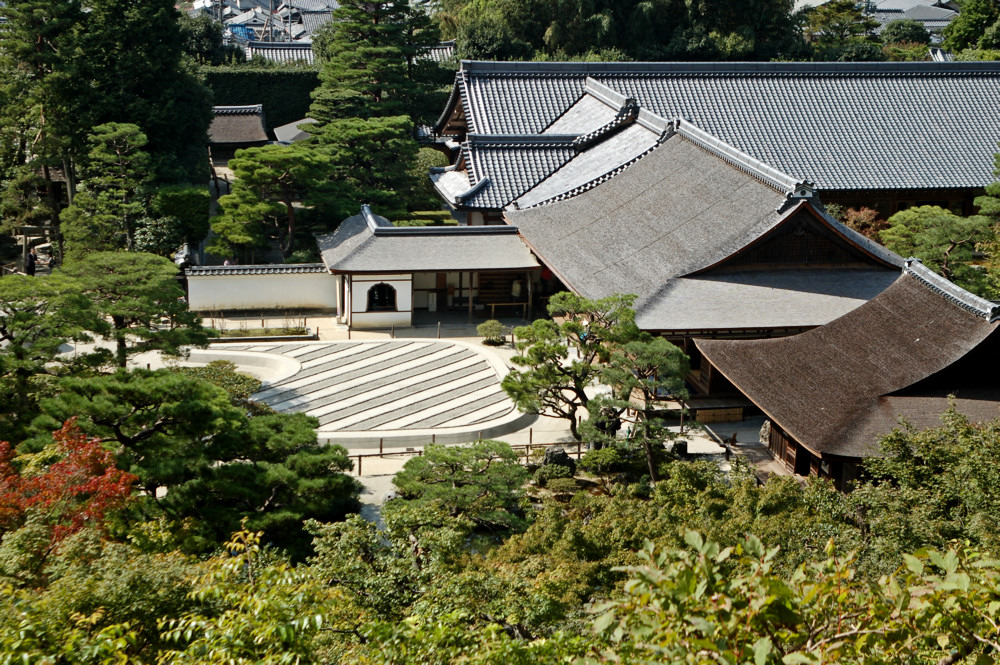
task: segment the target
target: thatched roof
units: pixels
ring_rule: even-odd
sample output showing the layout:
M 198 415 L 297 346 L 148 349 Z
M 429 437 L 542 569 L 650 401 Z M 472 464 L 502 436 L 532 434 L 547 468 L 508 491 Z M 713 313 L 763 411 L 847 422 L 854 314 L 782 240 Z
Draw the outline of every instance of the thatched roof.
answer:
M 214 116 L 209 129 L 209 140 L 212 145 L 261 145 L 268 141 L 265 125 L 262 104 L 242 106 L 219 106 L 213 107 Z
M 807 327 L 825 324 L 874 297 L 897 277 L 903 260 L 821 212 L 807 182 L 784 174 L 741 153 L 683 121 L 675 121 L 676 130 L 657 147 L 629 167 L 577 196 L 523 210 L 505 210 L 507 221 L 516 226 L 530 247 L 567 287 L 588 298 L 601 298 L 616 293 L 636 293 L 637 322 L 643 329 L 679 333 L 707 330 Z M 789 258 L 777 245 L 787 246 L 788 236 L 816 239 L 815 252 Z
M 825 326 L 789 337 L 759 340 L 696 340 L 706 359 L 798 442 L 819 456 L 863 457 L 877 452 L 877 440 L 897 426 L 901 418 L 919 428 L 934 425 L 948 404 L 948 395 L 956 395 L 958 408 L 975 421 L 990 420 L 1000 416 L 1000 391 L 992 371 L 1000 357 L 999 308 L 951 284 L 911 258 L 899 279 L 874 299 Z

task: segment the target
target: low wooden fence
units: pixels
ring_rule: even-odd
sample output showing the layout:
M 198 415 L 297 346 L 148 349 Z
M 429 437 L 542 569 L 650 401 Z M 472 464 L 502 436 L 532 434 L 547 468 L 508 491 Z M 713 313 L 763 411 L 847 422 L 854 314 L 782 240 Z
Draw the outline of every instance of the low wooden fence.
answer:
M 585 451 L 582 442 L 572 442 L 534 443 L 511 445 L 511 449 L 518 453 L 519 458 L 523 458 L 523 463 L 528 464 L 531 458 L 531 452 L 539 450 L 544 450 L 549 447 L 560 446 L 566 448 L 569 455 L 579 459 Z M 355 471 L 359 477 L 363 475 L 363 460 L 369 458 L 386 458 L 423 456 L 423 450 L 408 449 L 404 451 L 396 451 L 384 452 L 382 442 L 380 442 L 380 452 L 363 454 L 350 455 L 350 459 L 356 459 L 357 463 Z

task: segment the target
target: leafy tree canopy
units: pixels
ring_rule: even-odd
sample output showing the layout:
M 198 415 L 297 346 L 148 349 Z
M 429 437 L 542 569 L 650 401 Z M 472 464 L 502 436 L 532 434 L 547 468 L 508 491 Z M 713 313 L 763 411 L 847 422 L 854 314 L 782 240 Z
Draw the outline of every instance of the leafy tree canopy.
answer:
M 987 43 L 993 40 L 983 40 L 988 31 L 992 28 L 994 34 L 1000 22 L 1000 6 L 993 0 L 966 0 L 962 4 L 960 13 L 944 29 L 942 46 L 950 50 L 957 51 L 976 48 L 984 49 L 997 48 L 1000 44 Z
M 887 24 L 880 34 L 882 41 L 887 44 L 898 43 L 915 43 L 925 45 L 930 44 L 930 35 L 922 23 L 909 19 L 892 21 Z
M 992 231 L 989 218 L 982 216 L 962 217 L 936 206 L 920 206 L 898 212 L 888 219 L 889 227 L 879 232 L 879 237 L 888 248 L 905 257 L 914 256 L 922 260 L 926 265 L 946 278 L 975 293 L 983 293 L 984 272 L 970 265 L 977 245 L 992 239 Z
M 500 441 L 482 441 L 466 446 L 453 447 L 429 444 L 422 456 L 411 458 L 393 480 L 403 497 L 418 503 L 432 503 L 449 512 L 452 516 L 467 519 L 484 529 L 522 529 L 524 522 L 521 487 L 527 479 L 528 473 L 509 446 Z
M 316 420 L 301 414 L 268 414 L 251 417 L 234 405 L 228 393 L 210 383 L 168 370 L 120 370 L 117 374 L 93 378 L 66 378 L 58 395 L 43 401 L 44 414 L 34 426 L 44 432 L 67 414 L 78 414 L 81 428 L 113 448 L 119 466 L 136 475 L 145 495 L 138 508 L 146 519 L 163 517 L 176 524 L 186 551 L 199 552 L 214 546 L 239 527 L 242 519 L 265 532 L 269 541 L 300 557 L 307 555 L 310 541 L 302 529 L 302 521 L 309 518 L 333 521 L 357 509 L 358 483 L 343 473 L 352 467 L 344 449 L 336 445 L 322 446 L 316 441 Z
M 637 338 L 639 331 L 634 322 L 633 295 L 617 295 L 598 300 L 590 300 L 568 292 L 556 294 L 550 299 L 549 312 L 556 320 L 540 319 L 527 326 L 514 329 L 519 354 L 510 361 L 522 369 L 512 371 L 502 380 L 502 387 L 522 411 L 555 416 L 569 420 L 574 437 L 579 440 L 581 436 L 577 428 L 579 412 L 586 409 L 590 399 L 587 389 L 597 380 L 600 371 L 599 362 L 607 359 L 615 345 Z
M 236 178 L 232 193 L 219 197 L 220 216 L 213 224 L 216 236 L 209 250 L 216 254 L 226 256 L 234 255 L 242 245 L 264 246 L 270 238 L 274 238 L 286 256 L 292 252 L 296 228 L 296 203 L 311 205 L 327 203 L 337 185 L 326 178 L 331 170 L 323 154 L 310 145 L 299 143 L 289 146 L 272 145 L 239 150 L 229 164 Z
M 429 122 L 439 112 L 443 99 L 435 90 L 446 82 L 436 62 L 421 56 L 439 41 L 438 31 L 422 7 L 411 7 L 409 0 L 380 0 L 375 2 L 346 0 L 333 13 L 333 19 L 319 31 L 313 43 L 323 64 L 320 74 L 320 85 L 314 92 L 310 115 L 322 125 L 336 119 L 384 117 L 408 115 L 413 122 Z
M 181 355 L 186 345 L 205 346 L 211 333 L 202 327 L 200 318 L 187 308 L 183 292 L 176 280 L 178 267 L 168 259 L 150 254 L 131 252 L 98 252 L 62 268 L 62 274 L 75 279 L 96 310 L 110 322 L 109 328 L 98 330 L 107 335 L 115 344 L 115 363 L 120 367 L 126 367 L 128 356 L 155 349 L 173 355 Z

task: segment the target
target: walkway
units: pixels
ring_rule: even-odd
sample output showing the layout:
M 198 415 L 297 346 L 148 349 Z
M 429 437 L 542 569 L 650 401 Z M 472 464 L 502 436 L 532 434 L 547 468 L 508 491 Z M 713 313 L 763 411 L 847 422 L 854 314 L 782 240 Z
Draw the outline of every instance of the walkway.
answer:
M 377 447 L 381 440 L 393 447 L 413 443 L 470 441 L 481 436 L 490 437 L 520 429 L 530 417 L 519 413 L 500 387 L 500 380 L 507 370 L 503 363 L 462 342 L 411 339 L 340 342 L 259 343 L 214 345 L 212 350 L 279 354 L 299 362 L 298 372 L 269 384 L 254 397 L 280 411 L 304 412 L 319 419 L 318 438 L 358 448 Z

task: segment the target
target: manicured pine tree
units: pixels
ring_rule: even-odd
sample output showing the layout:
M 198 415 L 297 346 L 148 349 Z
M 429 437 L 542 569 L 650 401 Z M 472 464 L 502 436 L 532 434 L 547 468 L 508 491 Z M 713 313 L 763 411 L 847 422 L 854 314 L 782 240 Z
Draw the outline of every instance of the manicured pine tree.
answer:
M 64 169 L 71 161 L 72 146 L 70 125 L 73 117 L 72 98 L 69 88 L 70 55 L 73 34 L 83 16 L 79 0 L 9 0 L 3 9 L 4 22 L 0 35 L 0 143 L 3 147 L 5 172 L 0 175 L 8 180 L 3 192 L 4 218 L 8 227 L 23 224 L 42 224 L 54 227 L 54 237 L 59 247 L 58 216 L 61 203 L 56 169 Z
M 146 209 L 144 189 L 151 179 L 151 157 L 145 149 L 149 141 L 136 125 L 125 123 L 107 123 L 96 127 L 88 137 L 89 149 L 81 164 L 82 186 L 72 205 L 66 208 L 61 214 L 66 240 L 66 254 L 68 259 L 79 259 L 94 251 L 112 251 L 120 249 L 133 249 L 136 224 Z
M 78 37 L 74 68 L 80 121 L 84 134 L 96 125 L 111 122 L 135 123 L 147 137 L 154 183 L 202 182 L 207 175 L 205 146 L 212 115 L 209 91 L 192 72 L 184 54 L 184 38 L 179 25 L 179 13 L 171 0 L 90 0 L 87 4 L 89 11 Z
M 435 63 L 421 57 L 424 52 L 438 42 L 439 32 L 422 9 L 411 7 L 408 0 L 375 1 L 345 0 L 334 13 L 334 18 L 317 38 L 318 49 L 325 61 L 320 73 L 321 84 L 314 92 L 310 116 L 323 124 L 342 118 L 394 116 L 408 114 L 416 122 L 426 113 L 427 96 L 440 83 L 435 78 L 439 69 Z

